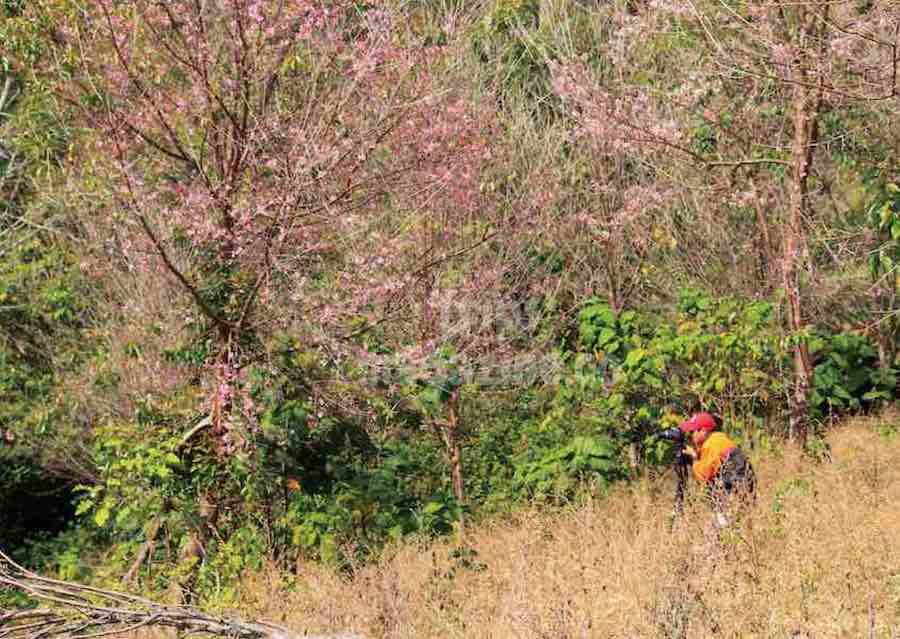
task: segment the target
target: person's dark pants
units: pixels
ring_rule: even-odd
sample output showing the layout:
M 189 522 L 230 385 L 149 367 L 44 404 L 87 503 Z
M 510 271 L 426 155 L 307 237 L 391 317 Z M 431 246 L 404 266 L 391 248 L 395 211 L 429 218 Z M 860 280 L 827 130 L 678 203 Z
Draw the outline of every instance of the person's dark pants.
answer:
M 723 462 L 717 474 L 708 487 L 708 495 L 717 513 L 722 516 L 719 521 L 732 519 L 731 515 L 735 509 L 744 509 L 752 504 L 755 499 L 755 474 L 749 461 L 740 449 L 735 448 Z

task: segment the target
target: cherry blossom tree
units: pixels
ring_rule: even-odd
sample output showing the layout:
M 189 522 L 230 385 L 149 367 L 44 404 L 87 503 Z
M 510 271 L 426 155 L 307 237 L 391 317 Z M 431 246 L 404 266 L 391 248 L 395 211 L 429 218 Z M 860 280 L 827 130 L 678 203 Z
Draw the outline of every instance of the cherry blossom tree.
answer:
M 84 7 L 61 31 L 61 46 L 73 62 L 73 83 L 61 91 L 94 132 L 85 178 L 108 189 L 110 199 L 81 220 L 94 245 L 106 247 L 84 267 L 107 280 L 111 270 L 149 280 L 148 289 L 168 287 L 187 322 L 205 332 L 212 349 L 201 372 L 209 418 L 202 421 L 221 456 L 252 447 L 255 407 L 245 385 L 249 365 L 266 361 L 267 341 L 282 331 L 299 338 L 335 364 L 336 383 L 315 390 L 335 410 L 358 410 L 372 390 L 340 367 L 380 372 L 383 362 L 356 347 L 377 329 L 387 329 L 390 350 L 412 378 L 435 381 L 430 362 L 451 348 L 467 382 L 492 378 L 519 354 L 503 326 L 525 284 L 517 265 L 530 240 L 526 229 L 536 208 L 514 211 L 488 185 L 504 165 L 495 101 L 474 98 L 461 66 L 454 65 L 454 34 L 462 18 L 450 11 L 439 26 L 446 44 L 434 45 L 387 2 L 368 6 L 290 0 L 214 2 L 103 2 Z M 446 443 L 456 494 L 463 499 L 458 388 L 451 402 L 427 418 Z
M 897 76 L 900 18 L 890 2 L 849 3 L 845 2 L 791 3 L 774 0 L 734 3 L 669 0 L 630 10 L 618 6 L 603 10 L 609 34 L 606 66 L 592 67 L 577 55 L 570 55 L 554 68 L 554 86 L 578 124 L 580 134 L 607 149 L 606 157 L 629 155 L 654 168 L 659 188 L 675 188 L 683 201 L 691 191 L 717 193 L 727 205 L 757 208 L 760 234 L 767 234 L 773 212 L 769 209 L 773 187 L 784 202 L 780 217 L 780 285 L 785 297 L 786 327 L 794 357 L 794 383 L 790 398 L 789 436 L 803 438 L 813 371 L 805 338 L 804 288 L 813 274 L 806 237 L 809 221 L 816 214 L 810 204 L 822 115 L 851 107 L 875 110 L 895 108 L 898 92 Z M 680 39 L 685 43 L 679 69 L 663 60 L 661 73 L 648 83 L 647 49 Z M 707 198 L 702 207 L 717 206 Z
M 345 332 L 346 322 L 400 290 L 387 274 L 415 248 L 414 240 L 398 239 L 397 222 L 417 193 L 439 197 L 461 183 L 450 158 L 468 154 L 469 141 L 428 133 L 439 127 L 445 98 L 436 88 L 434 71 L 443 51 L 404 27 L 386 2 L 361 8 L 351 3 L 239 0 L 228 2 L 115 2 L 105 0 L 85 6 L 62 30 L 62 41 L 73 61 L 73 81 L 65 94 L 94 132 L 90 177 L 113 195 L 101 217 L 84 223 L 112 231 L 113 255 L 119 269 L 144 272 L 173 282 L 197 322 L 207 327 L 214 347 L 206 378 L 212 429 L 222 453 L 242 445 L 238 424 L 252 419 L 252 407 L 240 392 L 243 373 L 264 339 L 280 329 L 313 322 L 330 338 Z M 454 118 L 452 103 L 445 116 Z

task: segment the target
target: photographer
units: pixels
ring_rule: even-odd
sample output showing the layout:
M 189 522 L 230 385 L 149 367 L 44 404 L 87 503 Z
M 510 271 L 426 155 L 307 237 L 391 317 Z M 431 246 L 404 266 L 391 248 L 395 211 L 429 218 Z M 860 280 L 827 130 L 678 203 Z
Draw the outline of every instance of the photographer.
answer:
M 732 501 L 737 500 L 741 506 L 747 506 L 753 501 L 755 489 L 755 479 L 752 467 L 741 449 L 725 434 L 716 430 L 718 425 L 716 420 L 710 413 L 700 412 L 680 424 L 678 428 L 691 439 L 691 445 L 684 447 L 683 454 L 691 458 L 694 477 L 706 486 L 716 512 L 718 526 L 725 526 L 728 522 L 727 512 Z

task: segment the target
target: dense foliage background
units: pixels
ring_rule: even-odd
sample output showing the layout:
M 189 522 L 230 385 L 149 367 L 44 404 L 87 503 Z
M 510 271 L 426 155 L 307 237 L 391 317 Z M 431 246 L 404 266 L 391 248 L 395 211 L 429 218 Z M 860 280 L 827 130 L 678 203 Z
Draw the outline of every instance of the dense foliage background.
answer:
M 147 590 L 177 589 L 177 597 L 226 600 L 239 573 L 270 559 L 286 567 L 299 556 L 341 565 L 368 557 L 393 538 L 449 533 L 463 518 L 503 512 L 533 500 L 566 501 L 663 467 L 672 452 L 652 435 L 701 408 L 721 413 L 728 431 L 762 454 L 785 436 L 797 439 L 814 455 L 827 455 L 820 436 L 835 418 L 894 401 L 897 391 L 900 189 L 897 74 L 900 16 L 891 2 L 711 2 L 500 0 L 475 3 L 240 0 L 233 2 L 71 0 L 1 1 L 0 27 L 0 545 L 65 577 L 130 581 Z

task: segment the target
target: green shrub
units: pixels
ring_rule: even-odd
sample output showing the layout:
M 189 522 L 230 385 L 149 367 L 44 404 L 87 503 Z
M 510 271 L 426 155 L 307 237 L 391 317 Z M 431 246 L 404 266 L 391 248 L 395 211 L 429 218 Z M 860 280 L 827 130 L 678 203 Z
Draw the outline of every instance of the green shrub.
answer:
M 554 496 L 564 496 L 572 493 L 580 482 L 590 482 L 603 491 L 611 482 L 624 476 L 623 469 L 619 462 L 620 456 L 613 439 L 605 436 L 581 436 L 573 437 L 568 444 L 545 451 L 531 451 L 522 459 L 516 460 L 516 469 L 513 481 L 514 488 L 531 497 Z
M 471 34 L 472 50 L 483 68 L 496 75 L 501 99 L 517 95 L 527 96 L 527 104 L 545 106 L 551 102 L 550 76 L 546 63 L 547 58 L 552 55 L 552 47 L 538 29 L 540 6 L 535 0 L 498 0 L 491 11 L 476 25 Z
M 871 407 L 875 403 L 893 400 L 897 383 L 897 371 L 893 368 L 880 370 L 877 352 L 865 336 L 851 333 L 840 333 L 831 335 L 818 333 L 810 341 L 811 355 L 816 359 L 814 385 L 810 398 L 810 405 L 819 417 Z
M 779 332 L 774 320 L 772 305 L 764 302 L 745 302 L 730 298 L 714 299 L 692 290 L 682 291 L 675 313 L 667 315 L 626 311 L 617 316 L 602 300 L 590 299 L 585 303 L 580 314 L 578 354 L 571 358 L 573 365 L 569 379 L 562 384 L 561 394 L 565 398 L 573 387 L 578 390 L 572 398 L 588 403 L 597 412 L 619 422 L 618 436 L 627 441 L 640 441 L 660 426 L 701 407 L 726 415 L 764 415 L 770 404 L 781 394 L 784 354 L 779 347 Z
M 617 314 L 603 301 L 595 298 L 586 300 L 578 317 L 578 341 L 566 358 L 569 365 L 557 392 L 557 421 L 589 419 L 598 425 L 594 432 L 606 433 L 621 445 L 631 445 L 639 458 L 652 464 L 666 458 L 652 434 L 661 427 L 672 425 L 699 408 L 722 414 L 728 431 L 737 436 L 758 438 L 776 433 L 759 433 L 762 425 L 782 422 L 787 410 L 785 392 L 791 373 L 791 356 L 771 302 L 709 297 L 697 290 L 682 290 L 676 307 L 668 314 L 628 311 Z M 849 333 L 833 334 L 817 329 L 807 338 L 816 361 L 814 386 L 810 398 L 813 417 L 862 410 L 895 397 L 897 370 L 881 370 L 875 349 L 865 336 Z

